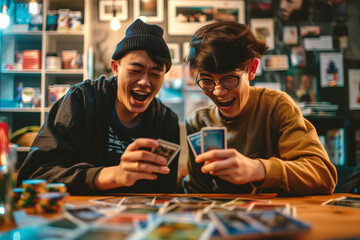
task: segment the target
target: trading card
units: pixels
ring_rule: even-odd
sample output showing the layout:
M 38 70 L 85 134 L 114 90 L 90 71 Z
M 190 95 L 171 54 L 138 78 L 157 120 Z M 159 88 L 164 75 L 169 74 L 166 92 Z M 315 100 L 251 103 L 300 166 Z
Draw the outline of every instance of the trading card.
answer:
M 198 197 L 194 196 L 196 197 L 185 197 L 175 198 L 175 201 L 181 203 L 190 203 L 188 204 L 195 203 L 209 203 L 209 204 L 213 202 L 213 201 L 206 198 Z
M 210 150 L 217 149 L 226 149 L 227 147 L 226 128 L 224 127 L 203 127 L 201 130 L 201 152 L 203 153 Z
M 164 204 L 168 202 L 173 200 L 173 197 L 155 197 L 155 203 L 154 201 L 155 206 L 157 204 Z
M 270 204 L 254 203 L 253 205 L 249 207 L 248 212 L 256 212 L 273 211 L 277 211 L 281 213 L 286 215 L 290 215 L 290 205 L 288 204 Z
M 200 210 L 209 205 L 214 204 L 214 203 L 203 202 L 200 202 L 196 203 L 179 203 L 173 204 L 161 209 L 161 212 L 158 212 L 162 214 L 169 213 L 177 213 L 194 212 Z
M 213 221 L 216 228 L 222 237 L 227 237 L 232 236 L 258 233 L 263 231 L 263 226 L 257 221 L 245 214 L 241 212 L 232 211 L 234 212 L 221 212 L 209 213 L 209 218 Z
M 279 232 L 284 232 L 282 233 L 307 230 L 311 229 L 310 228 L 310 226 L 306 224 L 288 216 L 280 212 L 276 211 L 266 211 L 264 212 L 259 212 L 249 213 L 249 217 L 250 216 L 258 221 L 263 225 L 266 230 L 266 232 L 274 233 Z
M 254 204 L 255 203 L 263 204 L 267 204 L 271 201 L 263 200 L 248 199 L 242 198 L 237 198 L 233 200 L 223 204 L 223 205 L 228 207 L 231 206 L 235 206 L 237 208 L 244 209 L 248 208 Z
M 180 150 L 181 148 L 181 146 L 177 144 L 166 141 L 161 139 L 157 139 L 158 143 L 159 141 L 159 146 L 155 148 L 153 148 L 151 152 L 159 155 L 164 157 L 167 161 L 167 165 L 169 165 L 171 162 L 176 156 Z
M 197 132 L 192 134 L 191 134 L 187 136 L 187 139 L 190 147 L 195 157 L 200 154 L 201 154 L 201 132 Z
M 323 203 L 322 205 L 331 206 L 338 206 L 345 207 L 360 208 L 360 202 L 358 201 L 341 200 L 336 199 L 332 199 Z
M 159 205 L 132 205 L 130 206 L 126 206 L 122 212 L 123 213 L 152 213 L 156 214 L 159 211 L 160 207 Z
M 94 199 L 88 200 L 91 202 L 97 203 L 110 205 L 114 206 L 118 206 L 121 205 L 121 201 L 122 202 L 124 198 L 120 197 L 105 197 L 107 198 Z
M 335 199 L 338 200 L 342 200 L 351 201 L 360 202 L 360 197 L 349 197 L 345 196 L 343 197 Z
M 209 239 L 212 234 L 214 230 L 213 224 L 209 222 L 201 222 L 177 220 L 177 219 L 162 217 L 157 220 L 155 224 L 146 229 L 143 233 L 139 233 L 140 235 L 138 239 L 156 240 L 161 239 L 198 239 L 200 240 Z
M 46 225 L 50 227 L 52 227 L 66 229 L 75 229 L 79 227 L 79 225 L 78 225 L 72 221 L 66 218 L 62 218 L 55 220 Z
M 65 212 L 64 213 L 71 217 L 75 217 L 75 218 L 87 223 L 89 223 L 99 219 L 100 218 L 105 216 L 105 215 L 96 211 L 95 211 L 88 206 L 83 206 L 83 207 L 68 209 L 70 208 L 65 208 Z
M 119 240 L 128 239 L 132 233 L 129 231 L 118 229 L 110 228 L 112 229 L 96 227 L 98 228 L 90 228 L 73 238 L 71 239 L 78 240 L 90 240 L 107 239 L 112 240 L 110 239 L 115 239 Z
M 153 205 L 155 201 L 155 197 L 139 196 L 135 196 L 131 197 L 125 197 L 121 203 L 121 205 Z

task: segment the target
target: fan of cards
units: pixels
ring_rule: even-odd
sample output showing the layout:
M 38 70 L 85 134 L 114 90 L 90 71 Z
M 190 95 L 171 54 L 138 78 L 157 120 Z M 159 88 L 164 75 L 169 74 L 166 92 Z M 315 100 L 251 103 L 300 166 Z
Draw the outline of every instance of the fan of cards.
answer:
M 227 132 L 225 127 L 202 127 L 201 131 L 188 135 L 187 138 L 191 149 L 195 157 L 201 153 L 214 149 L 226 149 L 227 147 Z
M 90 200 L 88 205 L 66 205 L 63 216 L 51 222 L 40 225 L 36 232 L 36 227 L 30 231 L 29 229 L 16 229 L 17 232 L 33 232 L 32 239 L 144 239 L 205 239 L 216 238 L 223 239 L 228 237 L 235 238 L 243 237 L 244 238 L 260 236 L 271 237 L 275 240 L 277 236 L 292 236 L 307 232 L 311 227 L 295 218 L 295 209 L 287 204 L 272 204 L 269 200 L 235 198 L 237 199 L 221 198 L 181 197 L 168 197 L 132 196 L 130 197 L 108 197 Z M 13 236 L 14 232 L 10 232 L 6 235 Z

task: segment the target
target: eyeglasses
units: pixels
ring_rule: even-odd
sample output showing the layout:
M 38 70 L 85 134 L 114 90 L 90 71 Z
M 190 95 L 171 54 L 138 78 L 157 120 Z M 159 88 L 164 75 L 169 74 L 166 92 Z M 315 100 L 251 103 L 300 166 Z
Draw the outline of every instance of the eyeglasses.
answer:
M 241 75 L 227 75 L 223 77 L 218 81 L 215 81 L 209 78 L 204 78 L 198 79 L 201 74 L 198 72 L 195 80 L 196 84 L 198 84 L 200 88 L 204 90 L 205 91 L 209 91 L 209 92 L 213 91 L 217 83 L 218 83 L 224 88 L 229 90 L 233 89 L 237 87 L 241 78 L 246 71 L 247 71 L 248 67 L 246 67 Z

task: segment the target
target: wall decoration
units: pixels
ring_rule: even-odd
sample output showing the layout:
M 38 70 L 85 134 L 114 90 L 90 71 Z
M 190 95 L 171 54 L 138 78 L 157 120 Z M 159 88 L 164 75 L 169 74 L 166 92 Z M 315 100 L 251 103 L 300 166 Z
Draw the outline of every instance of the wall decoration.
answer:
M 308 6 L 310 0 L 293 1 L 285 0 L 279 0 L 279 8 L 278 15 L 280 19 L 284 22 L 300 22 L 307 21 L 309 15 L 309 11 Z
M 297 26 L 283 26 L 283 42 L 288 45 L 296 45 L 298 42 L 298 33 Z
M 299 45 L 301 46 L 295 46 L 291 47 L 291 55 L 290 53 L 291 64 L 293 67 L 300 68 L 306 67 L 306 55 L 305 50 L 303 45 Z
M 344 86 L 343 67 L 343 57 L 342 53 L 320 53 L 320 65 L 321 87 L 342 87 Z
M 113 16 L 113 1 L 109 1 L 103 0 L 105 1 L 100 0 L 102 1 L 99 1 L 99 21 L 110 21 Z M 115 2 L 114 0 L 114 5 L 116 12 L 116 16 L 118 17 L 120 21 L 124 21 L 128 19 L 128 1 L 126 0 L 116 0 Z
M 350 69 L 348 70 L 349 90 L 349 109 L 352 110 L 360 110 L 360 69 Z
M 180 45 L 177 43 L 167 43 L 170 53 L 172 62 L 174 64 L 179 64 L 181 62 L 180 49 Z
M 134 0 L 134 19 L 141 17 L 146 17 L 146 21 L 149 22 L 162 22 L 164 19 L 164 1 L 162 0 Z
M 273 50 L 274 48 L 274 20 L 272 19 L 251 19 L 250 21 L 251 31 L 253 32 L 257 39 L 264 40 L 269 48 L 269 50 Z
M 310 51 L 319 50 L 333 50 L 333 39 L 331 35 L 322 35 L 316 38 L 304 38 L 304 45 L 305 49 Z
M 311 37 L 319 37 L 321 33 L 321 29 L 320 26 L 314 25 L 308 25 L 310 26 L 304 25 L 306 26 L 300 26 L 300 34 L 302 38 Z
M 289 60 L 287 55 L 264 55 L 263 58 L 262 62 L 263 70 L 268 71 L 281 71 L 288 70 L 289 68 Z
M 253 18 L 269 18 L 273 17 L 272 0 L 250 0 L 250 17 Z
M 168 35 L 192 35 L 196 30 L 205 25 L 215 21 L 236 21 L 241 23 L 245 23 L 245 6 L 244 1 L 240 0 L 232 1 L 214 1 L 212 0 L 206 1 L 180 0 L 168 0 Z

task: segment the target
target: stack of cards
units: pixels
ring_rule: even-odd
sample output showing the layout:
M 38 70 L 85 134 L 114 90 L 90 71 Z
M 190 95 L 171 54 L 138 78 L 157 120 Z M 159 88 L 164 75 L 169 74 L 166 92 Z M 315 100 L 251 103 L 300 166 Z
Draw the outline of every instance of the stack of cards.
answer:
M 226 128 L 224 127 L 203 127 L 200 132 L 197 132 L 187 136 L 188 141 L 191 149 L 195 157 L 200 154 L 213 149 L 226 149 L 227 147 L 227 135 Z

